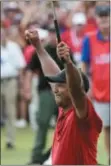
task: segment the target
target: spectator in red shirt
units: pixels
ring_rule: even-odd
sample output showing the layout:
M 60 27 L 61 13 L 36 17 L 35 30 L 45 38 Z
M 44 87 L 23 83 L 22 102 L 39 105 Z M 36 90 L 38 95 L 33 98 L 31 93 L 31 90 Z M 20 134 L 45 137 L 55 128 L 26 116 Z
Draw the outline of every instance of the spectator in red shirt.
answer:
M 97 26 L 95 18 L 95 7 L 97 2 L 101 2 L 99 1 L 80 1 L 76 3 L 79 3 L 75 6 L 74 7 L 74 12 L 84 12 L 86 16 L 87 20 L 87 22 L 85 26 L 84 31 L 85 33 L 89 33 L 95 31 L 97 28 Z
M 73 27 L 69 30 L 68 30 L 62 34 L 62 40 L 67 43 L 71 50 L 73 54 L 72 57 L 73 55 L 73 60 L 75 60 L 78 65 L 80 64 L 81 56 L 81 48 L 84 35 L 84 28 L 86 24 L 87 20 L 86 21 L 86 17 L 84 13 L 75 13 L 72 18 Z
M 98 26 L 98 30 L 95 32 L 89 35 L 88 35 L 84 38 L 82 50 L 82 69 L 85 74 L 90 67 L 91 75 L 91 81 L 92 85 L 91 90 L 95 108 L 97 113 L 98 113 L 101 118 L 103 122 L 105 137 L 105 143 L 108 154 L 108 159 L 109 161 L 110 149 L 110 102 L 111 104 L 110 95 L 110 55 L 111 57 L 110 50 L 110 44 L 111 46 L 110 39 L 110 9 L 109 5 L 102 5 L 96 7 L 96 19 Z
M 45 75 L 47 74 L 51 77 L 46 77 L 49 82 L 55 82 L 54 90 L 52 85 L 54 92 L 56 102 L 60 108 L 59 109 L 59 114 L 55 132 L 51 156 L 53 165 L 97 165 L 97 146 L 98 138 L 102 128 L 102 122 L 98 115 L 97 115 L 91 102 L 88 98 L 86 94 L 89 88 L 89 84 L 87 78 L 83 73 L 79 72 L 77 68 L 73 64 L 70 58 L 70 53 L 69 48 L 64 42 L 58 43 L 57 51 L 59 58 L 64 58 L 65 64 L 65 69 L 61 73 L 59 68 L 56 64 L 48 55 L 41 44 L 38 35 L 37 30 L 30 30 L 26 32 L 26 37 L 30 39 L 37 49 L 38 56 L 41 62 L 43 70 Z M 56 74 L 56 76 L 50 76 Z M 48 67 L 46 71 L 47 65 Z
M 95 18 L 95 11 L 96 1 L 84 1 L 83 4 L 85 12 L 87 19 L 87 23 L 85 27 L 85 31 L 84 29 L 85 33 L 90 33 L 96 30 L 97 28 L 97 24 Z

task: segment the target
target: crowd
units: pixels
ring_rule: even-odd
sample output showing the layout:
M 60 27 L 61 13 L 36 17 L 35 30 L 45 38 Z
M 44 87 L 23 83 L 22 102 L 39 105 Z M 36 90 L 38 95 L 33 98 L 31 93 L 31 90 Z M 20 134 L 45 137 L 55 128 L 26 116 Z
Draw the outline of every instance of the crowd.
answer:
M 56 119 L 58 115 L 57 108 L 49 83 L 46 80 L 43 73 L 40 61 L 39 61 L 35 47 L 32 45 L 30 40 L 26 40 L 24 33 L 26 29 L 37 28 L 41 41 L 45 48 L 52 58 L 62 70 L 65 67 L 57 56 L 56 49 L 56 34 L 53 19 L 53 13 L 50 2 L 40 0 L 36 1 L 26 1 L 20 1 L 2 2 L 1 11 L 1 88 L 1 121 L 0 119 L 1 127 L 6 126 L 6 148 L 12 149 L 16 144 L 16 128 L 25 128 L 29 124 L 37 134 L 35 140 L 35 145 L 32 151 L 31 163 L 40 163 L 43 158 L 43 152 L 46 142 L 47 134 L 49 127 L 55 127 Z M 90 81 L 90 85 L 91 87 L 88 93 L 94 104 L 96 110 L 103 122 L 105 138 L 105 143 L 108 156 L 110 151 L 109 149 L 110 145 L 109 112 L 110 99 L 109 98 L 109 59 L 110 54 L 109 49 L 109 29 L 110 1 L 64 1 L 60 2 L 54 2 L 62 40 L 67 43 L 71 50 L 71 59 L 81 70 L 87 74 Z

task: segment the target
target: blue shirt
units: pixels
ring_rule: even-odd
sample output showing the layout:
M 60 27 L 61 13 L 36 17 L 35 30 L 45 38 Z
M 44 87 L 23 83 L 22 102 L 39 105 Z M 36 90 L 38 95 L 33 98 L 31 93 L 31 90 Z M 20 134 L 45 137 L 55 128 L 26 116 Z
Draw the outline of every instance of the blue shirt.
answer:
M 81 61 L 83 62 L 87 62 L 85 63 L 90 64 L 90 53 L 91 55 L 90 50 L 90 43 L 89 38 L 90 37 L 86 36 L 83 41 L 82 50 L 82 54 Z M 98 31 L 97 35 L 97 39 L 103 41 L 104 41 L 104 39 L 100 31 Z

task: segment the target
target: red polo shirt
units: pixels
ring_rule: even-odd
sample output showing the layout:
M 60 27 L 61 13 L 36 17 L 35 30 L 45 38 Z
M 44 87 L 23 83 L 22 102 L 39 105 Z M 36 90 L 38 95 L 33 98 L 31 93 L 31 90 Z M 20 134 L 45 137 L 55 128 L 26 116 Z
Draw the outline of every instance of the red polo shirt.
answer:
M 34 46 L 30 45 L 29 45 L 25 47 L 23 53 L 24 53 L 24 57 L 26 61 L 27 64 L 30 63 L 31 58 L 35 50 Z
M 101 120 L 96 113 L 94 109 L 92 104 L 89 99 L 87 99 L 88 107 L 88 117 L 85 119 L 78 119 L 75 113 L 75 109 L 73 108 L 66 112 L 65 113 L 61 107 L 59 110 L 59 115 L 55 132 L 53 145 L 52 150 L 52 164 L 55 165 L 96 165 L 97 163 L 96 156 L 97 158 L 97 143 L 99 135 L 102 129 L 102 122 Z

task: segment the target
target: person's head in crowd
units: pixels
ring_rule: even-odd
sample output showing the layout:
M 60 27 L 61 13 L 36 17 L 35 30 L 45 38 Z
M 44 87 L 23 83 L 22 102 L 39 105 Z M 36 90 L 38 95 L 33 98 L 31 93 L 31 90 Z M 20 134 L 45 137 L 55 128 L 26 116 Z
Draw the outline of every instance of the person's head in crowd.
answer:
M 110 6 L 108 5 L 98 5 L 100 6 L 96 6 L 95 11 L 96 15 L 95 19 L 96 17 L 96 21 L 99 29 L 103 35 L 107 34 L 105 35 L 109 34 L 110 30 Z
M 74 14 L 72 18 L 72 20 L 73 26 L 76 31 L 76 33 L 81 34 L 79 33 L 83 33 L 85 25 L 86 25 L 87 21 L 87 19 L 84 13 L 80 12 L 78 12 Z
M 50 45 L 55 46 L 56 46 L 57 42 L 56 37 L 56 33 L 54 25 L 50 25 L 48 29 L 49 34 L 48 39 L 49 37 L 48 41 Z
M 8 3 L 8 5 L 4 8 L 4 12 L 6 17 L 6 19 L 10 20 L 11 24 L 15 24 L 16 25 L 20 24 L 20 22 L 23 16 L 23 14 L 18 5 L 16 2 L 12 2 Z
M 94 18 L 95 14 L 95 11 L 96 1 L 84 1 L 83 4 L 84 5 L 85 13 L 88 19 Z
M 7 17 L 11 20 L 13 20 L 15 16 L 15 15 L 18 11 L 19 10 L 18 6 L 16 2 L 12 2 L 8 3 L 8 4 L 4 9 L 4 11 Z
M 96 3 L 96 1 L 84 1 L 84 4 L 87 11 L 89 8 L 95 7 Z
M 69 15 L 69 11 L 67 9 L 63 8 L 56 8 L 56 12 L 58 23 L 59 23 L 60 31 L 63 32 L 67 29 L 67 20 Z

